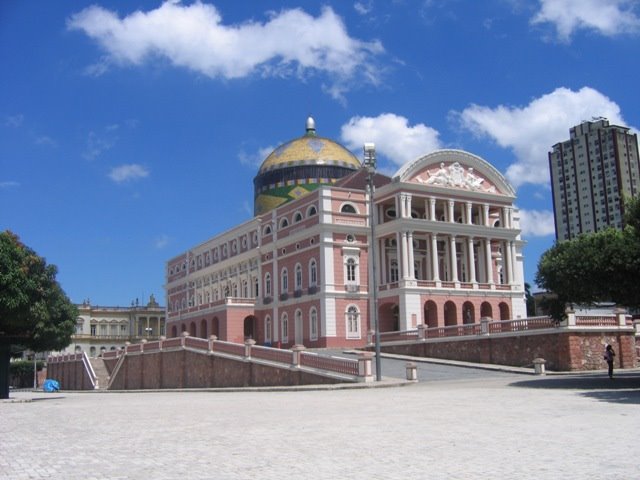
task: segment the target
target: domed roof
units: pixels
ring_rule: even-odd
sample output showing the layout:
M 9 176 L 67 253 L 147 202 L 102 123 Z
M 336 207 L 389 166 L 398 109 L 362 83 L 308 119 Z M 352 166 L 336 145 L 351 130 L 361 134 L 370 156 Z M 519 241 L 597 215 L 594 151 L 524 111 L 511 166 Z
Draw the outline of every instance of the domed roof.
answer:
M 333 140 L 317 136 L 313 118 L 309 117 L 306 123 L 306 133 L 301 137 L 294 139 L 279 146 L 265 159 L 259 170 L 258 174 L 281 168 L 309 165 L 330 165 L 358 169 L 361 165 L 359 160 L 346 148 Z

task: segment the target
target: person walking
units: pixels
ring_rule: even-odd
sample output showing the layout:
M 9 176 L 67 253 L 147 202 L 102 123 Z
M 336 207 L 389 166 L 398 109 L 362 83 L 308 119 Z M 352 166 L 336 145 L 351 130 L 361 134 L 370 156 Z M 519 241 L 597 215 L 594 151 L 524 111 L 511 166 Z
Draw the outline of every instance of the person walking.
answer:
M 613 369 L 614 365 L 615 353 L 611 345 L 609 344 L 606 348 L 605 352 L 604 357 L 608 365 L 608 374 L 610 379 L 613 379 Z

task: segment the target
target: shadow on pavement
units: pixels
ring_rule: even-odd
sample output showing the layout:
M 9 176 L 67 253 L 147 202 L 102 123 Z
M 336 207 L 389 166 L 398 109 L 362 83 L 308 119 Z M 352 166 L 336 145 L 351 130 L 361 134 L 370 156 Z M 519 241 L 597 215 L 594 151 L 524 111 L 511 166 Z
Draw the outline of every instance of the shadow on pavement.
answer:
M 605 374 L 582 375 L 572 376 L 553 376 L 539 377 L 529 380 L 514 382 L 508 385 L 515 387 L 550 389 L 587 390 L 578 394 L 582 396 L 602 401 L 629 404 L 640 404 L 640 372 L 617 374 L 613 380 L 609 379 Z

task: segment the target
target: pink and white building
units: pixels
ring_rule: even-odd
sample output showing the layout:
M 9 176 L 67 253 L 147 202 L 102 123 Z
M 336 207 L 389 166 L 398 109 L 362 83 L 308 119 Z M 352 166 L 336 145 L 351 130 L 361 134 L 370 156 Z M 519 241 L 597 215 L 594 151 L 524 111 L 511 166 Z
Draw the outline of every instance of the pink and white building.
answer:
M 441 150 L 423 156 L 404 166 L 391 178 L 376 173 L 373 200 L 374 220 L 369 216 L 371 198 L 367 185 L 367 173 L 356 157 L 340 144 L 316 134 L 314 121 L 309 118 L 305 135 L 282 145 L 266 158 L 255 179 L 256 215 L 252 219 L 211 238 L 166 262 L 167 336 L 178 336 L 182 331 L 205 338 L 212 334 L 223 340 L 241 342 L 250 337 L 259 343 L 289 347 L 298 343 L 310 348 L 363 346 L 373 325 L 371 319 L 373 281 L 370 267 L 371 221 L 375 221 L 375 259 L 378 289 L 377 308 L 381 332 L 411 330 L 422 324 L 431 327 L 478 323 L 482 317 L 502 320 L 526 317 L 522 252 L 518 211 L 514 206 L 515 191 L 495 168 L 478 156 L 459 150 Z

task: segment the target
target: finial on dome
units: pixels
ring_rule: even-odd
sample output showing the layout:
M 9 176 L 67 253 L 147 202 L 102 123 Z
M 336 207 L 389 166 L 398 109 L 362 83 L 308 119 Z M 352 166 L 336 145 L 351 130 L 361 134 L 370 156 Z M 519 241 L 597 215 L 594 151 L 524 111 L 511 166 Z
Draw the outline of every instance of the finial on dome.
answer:
M 306 135 L 309 136 L 315 136 L 316 134 L 315 122 L 313 118 L 309 116 L 306 121 Z

